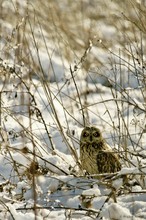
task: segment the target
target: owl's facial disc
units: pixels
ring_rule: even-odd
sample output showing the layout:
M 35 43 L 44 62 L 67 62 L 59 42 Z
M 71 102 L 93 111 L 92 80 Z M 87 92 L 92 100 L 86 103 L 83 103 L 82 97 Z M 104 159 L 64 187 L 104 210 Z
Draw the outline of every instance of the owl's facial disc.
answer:
M 81 140 L 82 142 L 91 143 L 97 142 L 100 141 L 101 135 L 100 130 L 98 128 L 92 127 L 87 127 L 83 129 L 81 137 L 82 137 Z
M 100 141 L 101 141 L 102 137 L 101 133 L 99 129 L 94 127 L 87 127 L 83 129 L 81 136 L 81 142 L 84 143 L 89 143 L 91 144 L 95 142 L 96 143 Z

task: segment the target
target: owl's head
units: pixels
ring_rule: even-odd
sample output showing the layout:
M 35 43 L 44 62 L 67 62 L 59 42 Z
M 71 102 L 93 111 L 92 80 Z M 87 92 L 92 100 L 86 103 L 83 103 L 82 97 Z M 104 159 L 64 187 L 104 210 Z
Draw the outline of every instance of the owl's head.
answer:
M 99 129 L 95 127 L 85 127 L 82 131 L 80 141 L 82 143 L 91 143 L 89 144 L 93 143 L 97 143 L 103 140 L 102 135 Z

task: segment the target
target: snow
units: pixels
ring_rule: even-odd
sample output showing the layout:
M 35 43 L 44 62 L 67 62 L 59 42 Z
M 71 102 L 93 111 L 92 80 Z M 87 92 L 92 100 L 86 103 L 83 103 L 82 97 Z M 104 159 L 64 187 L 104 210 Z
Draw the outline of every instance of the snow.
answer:
M 119 205 L 114 203 L 115 204 L 110 204 L 108 208 L 103 211 L 105 218 L 106 219 L 118 219 L 120 220 L 133 219 L 133 216 L 131 214 L 128 209 L 124 208 Z
M 14 52 L 24 44 L 12 42 L 12 51 L 9 60 L 4 52 L 6 44 L 4 39 L 1 40 L 0 69 L 0 167 L 0 219 L 31 220 L 37 216 L 37 220 L 48 219 L 101 219 L 106 220 L 111 219 L 128 220 L 146 219 L 146 153 L 145 92 L 145 70 L 141 64 L 136 64 L 137 57 L 135 53 L 136 43 L 131 40 L 129 46 L 134 54 L 127 52 L 127 56 L 119 51 L 127 48 L 117 42 L 119 35 L 116 26 L 109 24 L 103 14 L 102 6 L 106 6 L 105 11 L 120 17 L 118 10 L 120 6 L 112 1 L 108 1 L 109 9 L 106 1 L 98 2 L 101 18 L 93 35 L 90 49 L 86 49 L 88 57 L 83 57 L 84 51 L 80 55 L 79 50 L 76 54 L 72 51 L 75 45 L 70 46 L 74 58 L 63 56 L 62 45 L 65 41 L 64 49 L 69 50 L 67 41 L 60 33 L 58 41 L 47 38 L 47 30 L 42 30 L 47 40 L 47 52 L 41 33 L 35 34 L 41 30 L 37 27 L 34 31 L 38 45 L 38 54 L 31 44 L 30 49 L 35 63 L 43 68 L 37 68 L 27 62 L 16 62 L 14 58 Z M 102 174 L 91 177 L 85 175 L 80 168 L 79 161 L 80 154 L 79 149 L 80 135 L 85 124 L 95 126 L 101 130 L 106 141 L 119 155 L 122 167 L 120 172 L 112 174 Z M 93 2 L 86 1 L 84 5 L 96 14 L 96 9 Z M 5 20 L 3 25 L 6 29 L 6 33 L 13 29 L 13 24 Z M 88 23 L 83 27 L 89 29 L 95 21 L 88 17 L 83 21 Z M 25 23 L 23 15 L 14 30 L 21 29 Z M 84 42 L 78 33 L 76 43 L 84 47 Z M 5 1 L 4 1 L 2 9 L 15 9 Z M 23 8 L 28 7 L 24 0 L 20 13 L 26 13 Z M 87 69 L 83 68 L 89 60 L 94 57 Z M 125 28 L 130 28 L 130 21 L 125 21 Z M 70 13 L 70 8 L 61 2 L 62 11 L 66 6 Z M 144 66 L 145 55 L 140 59 Z M 109 44 L 104 48 L 104 42 Z M 74 29 L 78 24 L 74 22 Z M 31 34 L 26 32 L 27 37 Z
M 15 219 L 34 219 L 34 213 L 31 208 L 33 205 L 33 195 L 32 182 L 30 175 L 25 175 L 28 171 L 27 169 L 33 159 L 33 154 L 34 146 L 29 139 L 34 134 L 33 140 L 35 144 L 35 150 L 40 167 L 44 167 L 47 171 L 36 177 L 37 206 L 44 208 L 37 211 L 38 219 L 42 219 L 45 215 L 49 219 L 63 219 L 70 215 L 75 216 L 72 218 L 91 219 L 86 216 L 87 209 L 91 210 L 91 215 L 94 219 L 96 215 L 105 219 L 137 219 L 140 217 L 144 217 L 146 212 L 145 208 L 146 202 L 144 197 L 145 193 L 144 189 L 145 185 L 145 170 L 142 170 L 146 160 L 141 160 L 141 168 L 140 170 L 138 158 L 133 156 L 131 160 L 136 167 L 127 167 L 123 160 L 123 169 L 110 181 L 112 185 L 108 189 L 108 182 L 101 181 L 97 179 L 87 179 L 80 176 L 79 169 L 72 151 L 66 144 L 66 142 L 73 147 L 73 151 L 76 152 L 77 157 L 79 157 L 79 138 L 82 128 L 83 119 L 77 94 L 76 87 L 71 79 L 67 88 L 63 81 L 58 82 L 58 88 L 55 83 L 49 84 L 53 95 L 53 104 L 62 127 L 63 137 L 57 125 L 51 105 L 48 106 L 48 101 L 43 89 L 36 78 L 29 90 L 34 93 L 37 101 L 37 106 L 41 111 L 41 113 L 45 120 L 50 136 L 49 140 L 43 125 L 34 113 L 32 120 L 32 133 L 23 133 L 23 129 L 29 129 L 29 118 L 27 114 L 27 108 L 24 108 L 19 105 L 20 97 L 13 95 L 14 90 L 2 96 L 3 104 L 3 108 L 9 109 L 9 117 L 7 111 L 3 113 L 8 120 L 3 119 L 9 141 L 8 145 L 3 143 L 2 146 L 2 152 L 0 156 L 0 163 L 5 165 L 0 168 L 2 177 L 1 182 L 3 191 L 1 194 L 1 201 L 5 202 L 7 208 L 3 210 L 7 219 L 11 219 L 11 215 Z M 111 127 L 111 119 L 106 109 L 111 112 L 115 125 L 118 126 L 116 107 L 113 97 L 109 88 L 95 82 L 88 82 L 88 93 L 87 98 L 88 108 L 90 115 L 90 121 L 87 123 L 97 125 L 103 132 L 104 136 L 111 145 L 118 149 L 118 136 L 108 129 Z M 117 192 L 122 190 L 123 182 L 122 176 L 130 175 L 141 183 L 140 186 L 131 186 L 131 194 L 117 196 L 117 203 L 115 203 L 111 197 L 107 203 L 106 200 L 113 187 Z M 76 83 L 80 93 L 82 102 L 83 102 L 87 84 L 86 79 L 79 79 Z M 137 107 L 144 110 L 143 104 L 137 100 L 142 100 L 139 88 L 130 97 Z M 127 116 L 132 122 L 133 118 L 133 107 L 131 105 L 128 109 L 124 109 L 122 116 L 126 120 Z M 139 139 L 139 135 L 133 135 L 135 130 L 131 122 L 129 129 L 132 140 L 135 144 Z M 134 112 L 137 116 L 143 120 L 143 112 L 141 111 L 139 116 L 138 113 Z M 136 155 L 133 145 L 129 145 L 129 149 Z M 142 135 L 141 142 L 143 148 L 146 146 Z M 10 184 L 4 183 L 4 179 L 10 178 Z M 60 97 L 56 96 L 59 87 L 61 90 Z M 141 146 L 137 145 L 137 153 L 141 151 Z M 25 103 L 29 102 L 26 94 L 25 96 Z M 51 151 L 51 141 L 55 150 Z M 138 191 L 141 196 L 134 196 Z M 24 212 L 21 208 L 27 209 Z M 119 91 L 114 91 L 119 95 Z M 12 112 L 15 117 L 11 117 Z M 122 146 L 119 150 L 123 151 Z M 13 188 L 9 189 L 12 184 Z M 11 193 L 7 192 L 8 188 Z M 20 197 L 22 200 L 20 204 Z M 69 209 L 73 210 L 72 213 Z

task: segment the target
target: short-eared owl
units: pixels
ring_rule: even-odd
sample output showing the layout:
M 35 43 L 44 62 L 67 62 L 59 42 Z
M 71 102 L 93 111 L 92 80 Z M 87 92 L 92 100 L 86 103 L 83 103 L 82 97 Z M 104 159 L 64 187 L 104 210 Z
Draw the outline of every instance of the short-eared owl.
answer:
M 103 138 L 101 133 L 99 129 L 94 127 L 85 127 L 82 132 L 81 134 L 80 143 L 80 157 L 82 169 L 87 171 L 87 172 L 91 174 L 110 173 L 116 172 L 120 170 L 121 169 L 121 165 L 119 161 L 118 157 L 116 153 L 112 151 L 112 149 L 108 146 Z

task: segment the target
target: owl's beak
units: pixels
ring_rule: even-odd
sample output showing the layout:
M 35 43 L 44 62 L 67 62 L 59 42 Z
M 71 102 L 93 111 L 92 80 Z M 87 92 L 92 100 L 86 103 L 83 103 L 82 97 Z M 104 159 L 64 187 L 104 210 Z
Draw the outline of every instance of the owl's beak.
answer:
M 92 142 L 92 135 L 90 135 L 90 142 Z

